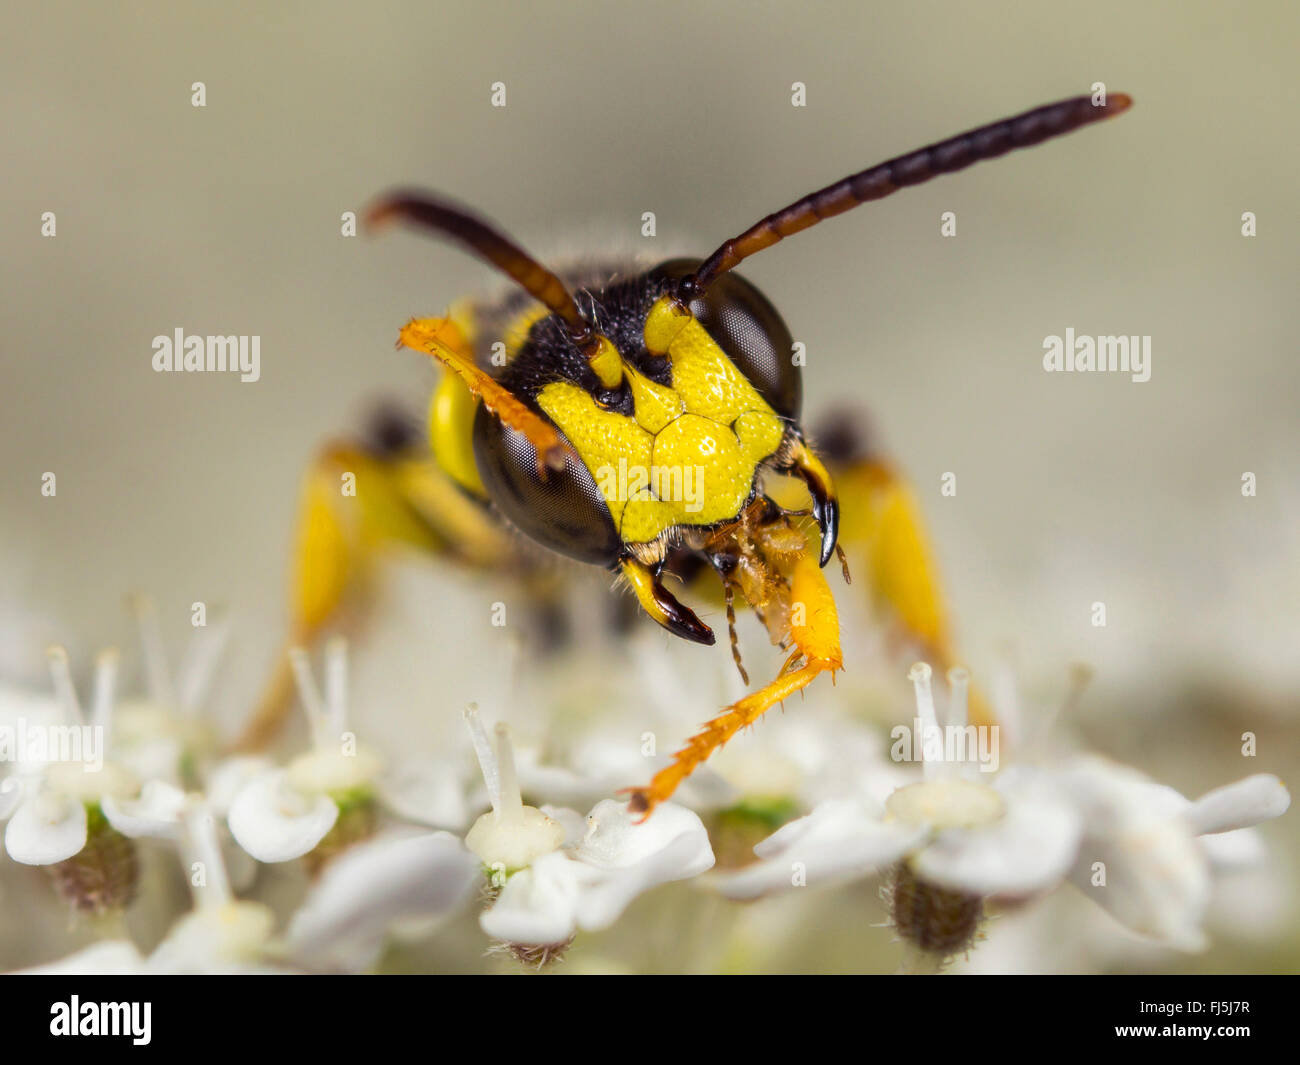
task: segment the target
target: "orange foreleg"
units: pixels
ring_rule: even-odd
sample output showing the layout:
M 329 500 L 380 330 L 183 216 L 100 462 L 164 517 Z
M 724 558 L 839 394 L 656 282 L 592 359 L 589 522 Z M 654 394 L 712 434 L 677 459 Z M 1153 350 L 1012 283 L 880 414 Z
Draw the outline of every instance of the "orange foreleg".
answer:
M 648 786 L 626 790 L 631 810 L 649 815 L 658 804 L 670 798 L 685 778 L 741 729 L 752 724 L 768 710 L 805 687 L 821 673 L 835 671 L 842 667 L 837 610 L 830 590 L 815 558 L 810 553 L 797 557 L 789 575 L 791 602 L 790 637 L 796 649 L 773 682 L 728 707 L 717 717 L 710 721 L 674 755 L 672 763 L 655 774 Z M 791 668 L 800 658 L 805 662 L 801 667 Z

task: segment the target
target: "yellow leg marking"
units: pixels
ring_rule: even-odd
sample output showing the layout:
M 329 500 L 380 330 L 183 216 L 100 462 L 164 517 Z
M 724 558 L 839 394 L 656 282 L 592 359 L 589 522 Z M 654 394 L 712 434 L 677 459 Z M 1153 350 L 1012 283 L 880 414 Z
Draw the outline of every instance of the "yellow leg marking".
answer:
M 277 653 L 275 671 L 262 693 L 256 708 L 230 750 L 239 753 L 254 753 L 263 751 L 273 743 L 278 736 L 292 707 L 295 690 L 295 682 L 288 652 L 293 640 Z
M 479 396 L 486 407 L 506 425 L 524 435 L 537 451 L 539 471 L 544 474 L 546 468 L 563 469 L 565 460 L 563 444 L 557 431 L 493 378 L 474 364 L 462 331 L 450 318 L 412 319 L 400 330 L 399 345 L 430 355 L 455 372 L 475 395 Z
M 885 610 L 941 674 L 957 663 L 944 599 L 919 504 L 903 476 L 885 462 L 865 460 L 837 474 L 841 484 L 844 517 L 840 538 L 854 550 L 865 549 L 870 590 L 877 607 Z M 978 726 L 995 724 L 994 710 L 979 690 L 972 685 L 968 697 L 969 722 Z
M 769 709 L 805 687 L 824 671 L 833 673 L 842 666 L 837 613 L 832 595 L 814 556 L 805 553 L 794 562 L 790 578 L 792 606 L 791 639 L 797 649 L 771 683 L 728 707 L 676 752 L 672 763 L 655 775 L 647 787 L 627 789 L 630 809 L 648 817 L 658 804 L 669 799 L 684 779 L 741 729 L 752 724 Z M 800 668 L 791 668 L 801 657 L 805 662 Z
M 276 737 L 293 705 L 294 684 L 286 653 L 289 646 L 309 645 L 324 631 L 352 615 L 365 598 L 368 570 L 381 549 L 400 544 L 430 555 L 446 547 L 440 531 L 420 516 L 412 490 L 419 479 L 410 460 L 380 460 L 348 442 L 341 442 L 322 448 L 303 479 L 293 544 L 289 632 L 274 673 L 235 746 L 245 751 L 262 749 Z M 344 476 L 351 476 L 354 494 L 344 495 Z

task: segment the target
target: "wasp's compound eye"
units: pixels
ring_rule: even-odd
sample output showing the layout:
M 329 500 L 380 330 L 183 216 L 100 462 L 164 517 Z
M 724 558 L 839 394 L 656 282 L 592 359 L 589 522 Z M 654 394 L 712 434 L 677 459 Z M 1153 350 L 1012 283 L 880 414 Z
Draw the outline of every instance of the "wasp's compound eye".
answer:
M 690 310 L 732 361 L 779 415 L 797 421 L 801 410 L 802 382 L 790 332 L 774 306 L 757 288 L 734 273 L 728 273 L 715 280 L 704 295 L 691 299 Z M 692 273 L 700 260 L 680 259 L 664 262 L 654 273 L 665 277 L 680 278 Z
M 544 478 L 539 474 L 536 450 L 523 435 L 503 425 L 482 406 L 474 417 L 473 446 L 478 470 L 490 497 L 509 521 L 530 538 L 556 552 L 590 564 L 608 565 L 620 558 L 622 544 L 607 504 L 592 476 L 576 453 L 566 447 L 565 467 L 561 470 L 548 469 Z

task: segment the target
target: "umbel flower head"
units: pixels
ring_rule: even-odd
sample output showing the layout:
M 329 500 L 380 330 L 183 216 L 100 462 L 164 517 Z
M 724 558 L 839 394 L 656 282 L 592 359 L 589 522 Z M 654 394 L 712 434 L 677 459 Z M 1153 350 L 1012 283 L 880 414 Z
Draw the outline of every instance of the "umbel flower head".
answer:
M 375 784 L 380 768 L 379 759 L 348 730 L 346 645 L 335 639 L 327 646 L 325 697 L 321 695 L 312 676 L 305 650 L 293 649 L 291 661 L 303 706 L 311 723 L 312 747 L 284 768 L 267 766 L 249 775 L 229 805 L 228 823 L 235 840 L 257 861 L 272 863 L 289 861 L 319 850 L 322 860 L 373 832 L 375 812 Z
M 215 818 L 199 796 L 186 796 L 175 819 L 175 836 L 195 907 L 176 921 L 159 945 L 145 958 L 130 939 L 106 940 L 50 964 L 26 970 L 38 974 L 141 974 L 252 973 L 281 971 L 272 962 L 278 947 L 273 941 L 274 916 L 268 907 L 256 902 L 238 900 L 233 895 L 221 855 Z
M 0 817 L 8 817 L 4 847 L 14 861 L 48 868 L 59 894 L 77 910 L 97 915 L 122 908 L 133 898 L 138 878 L 137 857 L 132 843 L 113 825 L 108 814 L 113 802 L 139 793 L 139 782 L 131 772 L 105 757 L 105 747 L 111 734 L 117 653 L 105 652 L 97 660 L 94 699 L 90 716 L 83 715 L 63 647 L 53 647 L 48 655 L 58 708 L 54 721 L 32 725 L 31 745 L 22 755 L 19 771 L 0 782 Z
M 740 900 L 821 881 L 890 873 L 890 898 L 894 925 L 904 940 L 925 952 L 943 957 L 966 949 L 975 937 L 982 914 L 981 900 L 989 895 L 1026 897 L 1052 887 L 1067 874 L 1082 830 L 1077 814 L 1042 775 L 1032 771 L 1002 771 L 993 781 L 966 762 L 945 759 L 941 737 L 957 734 L 940 727 L 932 692 L 930 667 L 920 662 L 911 670 L 921 734 L 914 740 L 922 754 L 923 779 L 895 788 L 881 804 L 864 795 L 847 800 L 826 800 L 806 816 L 788 824 L 754 848 L 760 862 L 718 881 L 723 894 Z M 967 677 L 963 670 L 951 671 L 952 696 L 946 726 L 965 732 Z
M 472 706 L 466 716 L 493 808 L 479 818 L 466 837 L 466 845 L 480 858 L 496 896 L 480 918 L 482 929 L 524 962 L 545 963 L 560 955 L 580 929 L 592 931 L 610 927 L 636 896 L 662 883 L 694 877 L 712 868 L 714 858 L 706 829 L 696 813 L 671 803 L 662 804 L 644 824 L 637 823 L 622 802 L 600 801 L 585 818 L 570 809 L 523 805 L 507 729 L 498 724 L 494 751 Z
M 922 741 L 924 779 L 895 789 L 881 804 L 861 797 L 823 802 L 807 816 L 791 822 L 754 848 L 760 861 L 717 882 L 729 898 L 748 899 L 821 881 L 885 874 L 893 922 L 903 940 L 927 955 L 942 957 L 967 949 L 978 931 L 984 898 L 1022 899 L 1042 894 L 1068 877 L 1133 930 L 1189 950 L 1203 945 L 1200 924 L 1208 897 L 1209 855 L 1196 836 L 1243 828 L 1286 811 L 1290 797 L 1277 778 L 1262 774 L 1215 791 L 1194 803 L 1132 770 L 1091 758 L 1073 759 L 1058 769 L 1011 765 L 986 784 L 970 766 L 944 759 L 941 751 Z M 927 665 L 919 664 L 911 670 L 922 733 L 940 736 Z M 947 726 L 965 727 L 965 672 L 951 672 L 952 694 Z
M 118 759 L 144 779 L 160 779 L 179 786 L 195 787 L 215 746 L 214 735 L 201 715 L 231 630 L 225 617 L 195 628 L 178 669 L 173 670 L 167 659 L 156 609 L 151 598 L 137 594 L 131 602 L 139 631 L 147 692 L 143 698 L 121 699 L 114 716 L 114 741 Z

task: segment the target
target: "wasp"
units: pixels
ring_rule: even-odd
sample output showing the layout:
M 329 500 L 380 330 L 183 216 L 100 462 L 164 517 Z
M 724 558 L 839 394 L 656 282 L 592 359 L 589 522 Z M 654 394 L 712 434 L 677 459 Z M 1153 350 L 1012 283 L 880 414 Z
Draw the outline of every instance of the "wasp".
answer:
M 324 449 L 305 485 L 297 550 L 294 639 L 312 639 L 342 603 L 354 572 L 373 543 L 398 540 L 488 570 L 511 570 L 535 585 L 547 569 L 515 549 L 519 539 L 622 577 L 642 612 L 676 637 L 714 645 L 714 631 L 670 591 L 665 578 L 715 574 L 725 603 L 733 655 L 748 685 L 735 634 L 735 604 L 747 603 L 788 657 L 774 679 L 720 712 L 645 786 L 628 789 L 630 809 L 648 815 L 710 754 L 772 707 L 843 664 L 836 602 L 822 569 L 838 552 L 847 579 L 836 479 L 803 426 L 801 369 L 789 329 L 772 302 L 734 270 L 741 262 L 828 218 L 914 185 L 1124 112 L 1131 98 L 1112 93 L 1107 100 L 1074 97 L 972 130 L 853 174 L 768 215 L 702 259 L 674 259 L 645 270 L 618 264 L 562 276 L 548 269 L 497 228 L 451 202 L 417 191 L 397 191 L 378 200 L 366 214 L 371 230 L 397 223 L 446 239 L 499 270 L 517 288 L 495 309 L 460 305 L 443 317 L 412 320 L 401 328 L 398 345 L 429 356 L 445 370 L 431 398 L 426 442 L 388 426 L 368 448 L 345 442 Z M 905 628 L 942 662 L 952 656 L 931 567 L 899 477 L 880 460 L 831 449 L 853 493 L 845 527 L 870 546 L 869 571 L 875 591 L 897 607 Z M 355 472 L 360 506 L 344 517 L 337 501 L 338 470 Z M 770 485 L 784 477 L 803 485 L 807 506 L 780 503 Z M 276 717 L 267 712 L 256 717 L 251 736 L 264 739 Z

